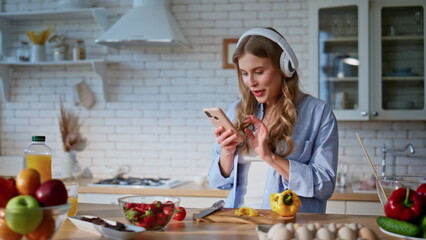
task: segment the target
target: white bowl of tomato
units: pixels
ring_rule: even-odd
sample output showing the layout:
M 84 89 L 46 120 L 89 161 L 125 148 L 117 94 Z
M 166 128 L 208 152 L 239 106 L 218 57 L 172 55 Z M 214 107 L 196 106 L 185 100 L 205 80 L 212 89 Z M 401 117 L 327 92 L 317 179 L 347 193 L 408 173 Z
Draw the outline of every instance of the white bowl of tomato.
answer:
M 121 209 L 124 217 L 130 224 L 145 228 L 147 230 L 161 230 L 165 228 L 170 222 L 179 208 L 180 198 L 165 196 L 127 196 L 119 198 L 118 199 L 119 206 Z

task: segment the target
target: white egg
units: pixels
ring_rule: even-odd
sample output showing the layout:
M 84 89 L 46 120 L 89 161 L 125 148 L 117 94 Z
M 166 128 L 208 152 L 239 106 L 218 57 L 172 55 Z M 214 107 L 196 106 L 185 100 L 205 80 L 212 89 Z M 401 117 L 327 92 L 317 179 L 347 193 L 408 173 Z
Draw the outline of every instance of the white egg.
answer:
M 309 231 L 314 232 L 315 230 L 315 225 L 312 223 L 308 224 L 306 226 Z
M 293 226 L 293 229 L 295 232 L 298 228 L 302 226 L 301 224 L 297 223 L 296 222 Z
M 316 230 L 320 229 L 322 226 L 320 223 L 316 222 L 315 224 L 314 222 L 315 228 Z
M 329 224 L 328 225 L 328 230 L 335 235 L 337 231 L 337 228 L 335 223 L 331 223 Z
M 292 223 L 288 223 L 285 225 L 286 227 L 289 231 L 294 232 L 295 228 L 294 230 L 294 224 Z
M 284 227 L 282 228 L 280 228 L 276 231 L 274 236 L 272 236 L 271 240 L 291 240 L 293 237 L 293 233 Z
M 344 225 L 346 226 L 352 230 L 356 232 L 359 230 L 359 227 L 357 223 L 351 223 Z
M 351 229 L 348 227 L 344 226 L 340 228 L 337 233 L 337 238 L 338 238 L 346 240 L 356 240 L 357 238 L 357 234 Z
M 300 227 L 296 229 L 295 234 L 296 239 L 305 240 L 313 240 L 314 236 L 313 232 L 309 231 L 307 227 L 305 226 L 300 226 Z
M 365 227 L 363 227 L 359 230 L 358 235 L 359 237 L 366 240 L 379 240 L 379 239 L 374 231 L 369 228 Z
M 268 231 L 267 236 L 268 239 L 272 239 L 272 238 L 275 234 L 275 232 L 281 228 L 285 228 L 285 225 L 282 223 L 276 223 L 278 224 L 274 224 Z
M 315 235 L 316 240 L 317 239 L 324 240 L 333 240 L 334 238 L 334 234 L 331 233 L 327 228 L 323 227 L 319 229 L 318 229 Z

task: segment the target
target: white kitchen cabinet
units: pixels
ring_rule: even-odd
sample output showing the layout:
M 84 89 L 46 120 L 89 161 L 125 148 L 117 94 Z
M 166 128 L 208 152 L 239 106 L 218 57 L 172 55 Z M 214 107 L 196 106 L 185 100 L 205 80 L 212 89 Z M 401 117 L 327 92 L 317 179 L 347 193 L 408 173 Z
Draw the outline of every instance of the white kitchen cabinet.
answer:
M 383 207 L 380 202 L 371 202 L 351 201 L 346 201 L 346 205 L 345 210 L 346 208 L 346 214 L 361 215 L 379 215 L 383 216 L 384 212 Z
M 78 201 L 82 203 L 95 203 L 114 204 L 118 204 L 117 199 L 123 196 L 129 196 L 129 194 L 124 195 L 116 194 L 111 194 L 91 193 L 79 193 L 79 197 Z M 219 200 L 225 200 L 221 198 L 209 197 L 187 197 L 175 196 L 181 199 L 180 206 L 194 208 L 206 208 L 210 206 L 215 202 Z
M 83 8 L 81 9 L 77 9 L 58 11 L 44 11 L 22 12 L 8 12 L 0 13 L 0 27 L 1 49 L 3 53 L 9 49 L 10 43 L 10 38 L 9 40 L 11 26 L 10 21 L 25 21 L 44 20 L 67 19 L 71 20 L 75 19 L 93 19 L 105 30 L 109 27 L 108 11 L 104 8 Z M 49 62 L 0 62 L 0 88 L 4 101 L 10 101 L 10 88 L 13 70 L 13 66 L 65 66 L 91 65 L 94 71 L 98 74 L 101 79 L 103 88 L 102 96 L 104 100 L 107 100 L 107 93 L 106 95 L 107 83 L 106 72 L 108 62 L 103 60 L 94 59 L 90 60 Z
M 425 30 L 425 12 L 426 2 L 421 0 L 408 0 L 403 2 L 395 0 L 362 0 L 358 1 L 350 0 L 337 1 L 325 0 L 309 0 L 310 28 L 310 93 L 328 102 L 333 109 L 338 120 L 426 120 L 425 93 L 426 44 L 424 36 Z
M 340 201 L 330 200 L 328 201 L 327 202 L 326 213 L 329 214 L 345 214 L 345 201 Z
M 333 200 L 329 200 L 331 201 L 327 201 L 327 206 L 326 213 L 331 214 L 341 214 L 364 215 L 382 215 L 383 217 L 384 213 L 383 208 L 380 202 L 360 201 L 353 201 Z

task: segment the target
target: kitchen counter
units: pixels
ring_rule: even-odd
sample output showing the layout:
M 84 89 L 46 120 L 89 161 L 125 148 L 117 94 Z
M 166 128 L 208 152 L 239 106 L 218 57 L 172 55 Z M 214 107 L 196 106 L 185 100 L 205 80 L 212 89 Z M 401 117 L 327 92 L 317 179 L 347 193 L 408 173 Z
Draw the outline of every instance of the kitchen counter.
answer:
M 199 211 L 199 209 L 187 209 L 188 213 L 183 222 L 173 221 L 168 225 L 164 231 L 151 232 L 147 231 L 140 234 L 137 239 L 206 239 L 232 239 L 236 240 L 241 239 L 247 240 L 254 239 L 259 239 L 255 230 L 255 225 L 251 224 L 231 223 L 213 223 L 192 221 L 192 216 L 194 212 Z M 321 224 L 332 223 L 358 223 L 370 228 L 375 231 L 379 238 L 383 240 L 390 239 L 388 240 L 396 239 L 381 232 L 375 222 L 377 216 L 365 216 L 333 214 L 321 214 L 297 213 L 295 223 L 310 223 L 317 222 Z M 78 205 L 78 215 L 92 215 L 125 223 L 124 219 L 121 215 L 119 208 L 115 205 L 97 204 L 83 204 Z M 100 239 L 100 236 L 89 233 L 78 229 L 67 219 L 56 234 L 54 239 Z
M 187 197 L 203 197 L 226 198 L 228 191 L 208 188 L 207 186 L 201 186 L 192 182 L 188 182 L 174 188 L 169 189 L 159 188 L 130 188 L 103 186 L 87 186 L 91 183 L 98 181 L 95 179 L 82 179 L 78 181 L 79 185 L 79 193 L 89 193 L 112 194 L 130 194 L 157 195 L 163 195 Z M 343 201 L 359 201 L 378 202 L 379 200 L 377 195 L 375 192 L 361 193 L 354 191 L 351 186 L 344 188 L 337 188 L 330 200 Z

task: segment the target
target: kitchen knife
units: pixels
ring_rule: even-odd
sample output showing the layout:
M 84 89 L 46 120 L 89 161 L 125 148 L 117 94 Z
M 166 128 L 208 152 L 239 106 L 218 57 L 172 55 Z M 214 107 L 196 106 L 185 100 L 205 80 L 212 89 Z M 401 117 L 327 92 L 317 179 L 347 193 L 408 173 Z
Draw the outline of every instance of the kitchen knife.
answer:
M 203 218 L 203 217 L 207 216 L 212 213 L 218 210 L 223 208 L 225 203 L 224 200 L 220 200 L 216 202 L 211 206 L 211 207 L 201 211 L 201 212 L 195 215 L 195 219 Z

